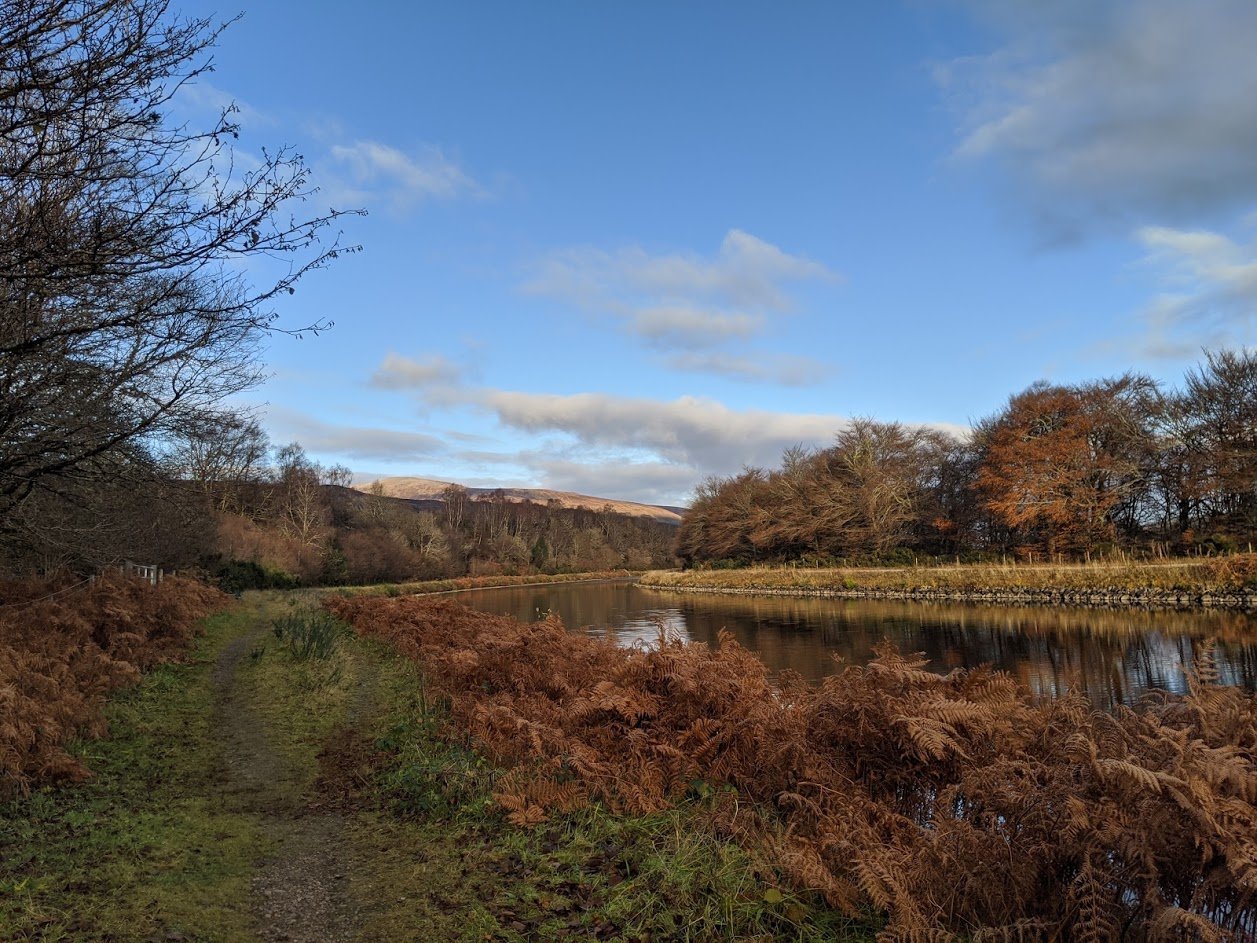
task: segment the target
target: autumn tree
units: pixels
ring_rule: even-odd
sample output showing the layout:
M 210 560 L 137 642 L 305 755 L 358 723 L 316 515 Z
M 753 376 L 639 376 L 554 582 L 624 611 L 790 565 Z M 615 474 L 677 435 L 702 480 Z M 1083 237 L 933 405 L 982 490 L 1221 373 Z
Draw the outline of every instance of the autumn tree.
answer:
M 928 489 L 934 480 L 939 459 L 948 442 L 940 433 L 920 427 L 911 428 L 898 423 L 886 423 L 857 418 L 836 436 L 835 445 L 814 457 L 816 472 L 804 506 L 795 510 L 810 516 L 831 552 L 846 554 L 881 554 L 907 543 L 918 526 Z
M 1153 438 L 1148 407 L 1156 387 L 1146 378 L 1128 375 L 1117 379 L 1076 386 L 1054 386 L 1041 382 L 1012 397 L 1003 412 L 978 426 L 977 435 L 981 457 L 975 482 L 990 512 L 1025 542 L 1042 545 L 1048 553 L 1079 550 L 1113 539 L 1123 513 L 1130 527 L 1138 520 L 1137 502 L 1146 489 Z
M 917 541 L 941 475 L 942 464 L 956 444 L 951 438 L 933 430 L 858 418 L 841 431 L 830 448 L 814 452 L 798 447 L 785 451 L 781 468 L 770 472 L 750 468 L 728 479 L 710 478 L 699 488 L 678 534 L 677 553 L 684 561 L 793 559 L 809 554 L 841 556 L 882 554 Z

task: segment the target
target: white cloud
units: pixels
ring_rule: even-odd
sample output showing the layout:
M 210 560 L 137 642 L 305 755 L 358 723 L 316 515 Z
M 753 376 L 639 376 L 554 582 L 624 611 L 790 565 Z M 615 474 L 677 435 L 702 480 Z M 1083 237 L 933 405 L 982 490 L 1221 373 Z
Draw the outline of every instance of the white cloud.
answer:
M 848 420 L 837 415 L 780 413 L 758 410 L 734 410 L 715 400 L 689 396 L 667 401 L 592 393 L 564 395 L 496 390 L 475 391 L 474 402 L 493 413 L 503 425 L 525 432 L 564 432 L 586 446 L 639 450 L 665 461 L 690 467 L 701 473 L 727 473 L 747 464 L 775 464 L 784 449 L 796 443 L 819 446 L 828 444 Z
M 390 351 L 372 376 L 369 383 L 372 387 L 388 390 L 415 390 L 433 386 L 460 383 L 464 372 L 460 366 L 439 355 L 431 355 L 420 360 L 410 359 Z
M 576 489 L 607 495 L 614 493 L 609 488 L 595 489 L 598 473 L 617 483 L 616 495 L 651 495 L 651 502 L 674 503 L 708 475 L 729 475 L 746 466 L 777 467 L 784 450 L 796 444 L 819 449 L 831 445 L 836 434 L 848 425 L 849 418 L 833 414 L 782 413 L 763 410 L 736 410 L 709 398 L 687 397 L 664 401 L 596 393 L 561 395 L 485 389 L 469 392 L 469 401 L 493 413 L 504 426 L 527 433 L 564 433 L 573 441 L 519 453 L 520 463 L 539 470 L 546 481 L 563 481 Z M 961 439 L 970 433 L 965 427 L 931 423 L 930 427 Z M 632 491 L 633 470 L 643 473 L 642 491 Z M 576 487 L 578 478 L 590 483 Z
M 813 385 L 821 381 L 829 370 L 826 364 L 812 358 L 783 355 L 759 354 L 747 358 L 720 352 L 686 352 L 669 357 L 667 363 L 670 368 L 686 372 L 711 374 L 751 382 L 762 382 L 797 387 Z
M 1135 235 L 1148 252 L 1145 262 L 1157 268 L 1165 287 L 1145 311 L 1149 333 L 1143 348 L 1151 356 L 1176 357 L 1199 351 L 1201 346 L 1216 346 L 1247 341 L 1257 313 L 1257 240 L 1245 245 L 1215 231 L 1181 230 L 1165 227 L 1143 227 Z
M 707 258 L 690 253 L 652 254 L 637 246 L 610 252 L 590 248 L 562 250 L 545 258 L 522 290 L 532 294 L 551 297 L 618 320 L 624 330 L 658 349 L 700 349 L 757 336 L 767 327 L 769 314 L 780 315 L 795 307 L 789 288 L 803 281 L 836 280 L 837 276 L 822 264 L 787 252 L 739 229 L 728 231 L 715 255 Z
M 563 298 L 580 304 L 598 305 L 651 298 L 674 300 L 706 299 L 751 310 L 788 310 L 792 305 L 783 285 L 802 280 L 836 278 L 831 271 L 819 263 L 789 253 L 750 234 L 736 229 L 728 231 L 715 257 L 706 259 L 688 252 L 654 255 L 639 247 L 625 248 L 612 253 L 594 249 L 571 249 L 558 252 L 543 261 L 538 276 L 524 286 L 526 291 Z
M 1186 221 L 1257 199 L 1257 37 L 1257 4 L 1249 0 L 1134 0 L 1116 3 L 979 3 L 977 9 L 1008 34 L 1008 45 L 989 56 L 956 61 L 939 72 L 948 93 L 964 103 L 969 130 L 958 151 L 960 157 L 997 159 L 1046 221 L 1062 228 L 1101 218 Z
M 438 437 L 403 430 L 350 426 L 326 422 L 296 410 L 273 406 L 264 409 L 264 426 L 274 442 L 298 441 L 311 453 L 342 456 L 357 460 L 392 461 L 414 461 L 428 459 L 447 451 L 446 444 Z
M 321 177 L 328 180 L 327 191 L 334 202 L 358 205 L 384 204 L 395 210 L 406 210 L 423 201 L 483 195 L 484 190 L 472 177 L 438 148 L 427 145 L 412 154 L 374 140 L 359 140 L 349 144 L 337 144 L 330 147 Z
M 521 459 L 536 475 L 543 488 L 651 504 L 674 505 L 685 502 L 695 486 L 696 474 L 692 468 L 659 462 L 590 462 L 528 454 Z
M 747 338 L 759 333 L 764 327 L 764 317 L 755 315 L 705 310 L 674 304 L 636 310 L 630 316 L 626 325 L 629 332 L 639 336 L 651 346 L 665 349 L 677 347 L 689 349 L 705 347 L 721 340 L 731 338 Z
M 232 122 L 248 130 L 273 124 L 275 118 L 202 78 L 182 84 L 175 94 L 171 105 L 181 113 L 200 116 L 211 115 L 216 117 L 228 112 Z

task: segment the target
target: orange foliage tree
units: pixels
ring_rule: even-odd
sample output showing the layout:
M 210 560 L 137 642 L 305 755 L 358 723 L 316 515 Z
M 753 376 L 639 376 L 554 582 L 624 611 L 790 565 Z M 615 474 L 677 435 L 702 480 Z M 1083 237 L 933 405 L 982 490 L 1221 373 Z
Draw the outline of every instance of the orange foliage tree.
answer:
M 1152 450 L 1146 404 L 1152 383 L 1140 377 L 1126 376 L 1114 380 L 1073 387 L 1038 384 L 1012 397 L 1004 411 L 978 428 L 980 460 L 975 483 L 996 520 L 1014 531 L 1022 541 L 1041 545 L 1050 553 L 1080 549 L 1114 539 L 1119 510 L 1137 500 L 1145 481 L 1145 456 Z

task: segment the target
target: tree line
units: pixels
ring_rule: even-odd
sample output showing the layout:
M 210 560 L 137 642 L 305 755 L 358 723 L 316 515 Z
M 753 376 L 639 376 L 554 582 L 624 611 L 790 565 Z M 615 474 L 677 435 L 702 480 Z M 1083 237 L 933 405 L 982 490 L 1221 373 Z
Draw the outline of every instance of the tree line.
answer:
M 857 419 L 839 432 L 828 449 L 788 449 L 777 469 L 748 468 L 733 477 L 707 479 L 700 487 L 678 533 L 677 554 L 684 565 L 797 561 L 907 560 L 922 555 L 975 557 L 1013 555 L 1025 559 L 1084 558 L 1117 550 L 1152 554 L 1246 547 L 1257 537 L 1257 354 L 1243 349 L 1209 351 L 1175 389 L 1138 374 L 1070 385 L 1039 382 L 1012 396 L 999 412 L 976 423 L 966 438 L 894 422 Z
M 203 513 L 212 518 L 213 542 L 203 549 L 203 566 L 233 588 L 274 585 L 398 582 L 456 576 L 597 571 L 617 568 L 644 569 L 671 565 L 675 525 L 616 512 L 608 508 L 567 508 L 552 500 L 546 503 L 509 500 L 503 491 L 477 496 L 457 483 L 447 486 L 434 501 L 386 497 L 377 483 L 365 492 L 350 488 L 351 472 L 342 466 L 325 467 L 310 459 L 297 442 L 271 452 L 256 424 L 248 424 L 182 466 L 182 480 L 201 497 Z

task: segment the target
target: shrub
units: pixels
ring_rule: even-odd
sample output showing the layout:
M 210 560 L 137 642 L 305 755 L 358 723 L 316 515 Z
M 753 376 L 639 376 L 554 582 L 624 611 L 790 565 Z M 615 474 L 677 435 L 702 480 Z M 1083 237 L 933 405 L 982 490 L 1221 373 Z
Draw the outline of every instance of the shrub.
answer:
M 237 596 L 248 590 L 287 589 L 296 585 L 295 580 L 283 572 L 268 569 L 257 561 L 232 559 L 219 562 L 210 572 L 212 581 L 223 591 Z
M 273 630 L 276 638 L 285 644 L 294 658 L 299 661 L 314 659 L 326 659 L 334 653 L 338 641 L 345 629 L 344 624 L 327 612 L 316 610 L 304 610 L 291 613 L 273 621 Z

